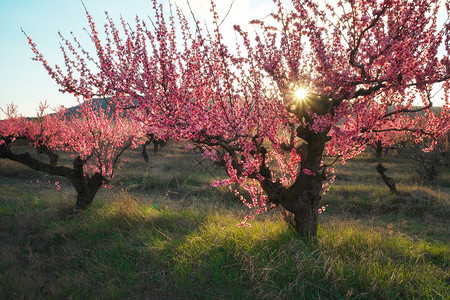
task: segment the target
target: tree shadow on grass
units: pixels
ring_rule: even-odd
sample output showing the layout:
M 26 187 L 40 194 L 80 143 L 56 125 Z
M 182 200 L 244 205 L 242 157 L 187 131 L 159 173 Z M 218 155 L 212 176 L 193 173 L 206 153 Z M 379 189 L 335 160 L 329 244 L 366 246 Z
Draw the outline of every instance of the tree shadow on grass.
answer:
M 398 194 L 392 194 L 384 188 L 358 185 L 351 186 L 335 186 L 324 199 L 324 203 L 329 205 L 324 217 L 325 219 L 329 217 L 350 218 L 357 220 L 369 221 L 386 225 L 392 223 L 397 230 L 401 230 L 405 234 L 414 235 L 418 238 L 425 238 L 428 240 L 436 240 L 448 243 L 449 239 L 448 232 L 448 219 L 450 219 L 450 202 L 445 191 L 443 192 L 426 187 L 400 187 Z
M 69 297 L 78 298 L 107 298 L 140 297 L 146 295 L 161 298 L 173 298 L 172 288 L 173 282 L 170 275 L 168 263 L 174 249 L 185 237 L 201 225 L 205 218 L 203 214 L 140 206 L 132 207 L 124 210 L 113 203 L 90 209 L 81 213 L 71 214 L 66 207 L 51 206 L 55 204 L 46 202 L 41 209 L 28 212 L 24 211 L 0 220 L 0 272 L 1 298 L 7 298 L 11 296 L 30 298 L 65 298 Z M 32 277 L 36 284 L 30 283 Z

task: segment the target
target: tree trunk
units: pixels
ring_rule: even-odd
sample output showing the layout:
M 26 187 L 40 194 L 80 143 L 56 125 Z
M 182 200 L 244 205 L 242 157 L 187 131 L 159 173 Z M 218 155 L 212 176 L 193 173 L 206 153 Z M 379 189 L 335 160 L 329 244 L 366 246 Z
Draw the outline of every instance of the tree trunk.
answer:
M 317 236 L 318 218 L 318 208 L 321 197 L 320 193 L 322 189 L 322 186 L 320 176 L 308 176 L 312 178 L 305 179 L 305 181 L 312 181 L 304 187 L 300 195 L 296 195 L 296 198 L 285 202 L 288 203 L 293 203 L 293 207 L 287 204 L 285 207 L 294 215 L 294 228 L 301 236 L 309 238 Z
M 147 153 L 147 145 L 148 145 L 152 142 L 150 141 L 146 141 L 143 145 L 141 154 L 142 154 L 143 157 L 146 163 L 147 162 L 148 164 L 149 158 L 149 157 Z
M 378 164 L 376 168 L 377 171 L 380 175 L 383 181 L 386 185 L 391 191 L 391 192 L 395 194 L 397 193 L 395 180 L 392 178 L 387 176 L 384 172 L 388 170 L 383 165 L 382 167 L 381 161 L 383 149 L 382 144 L 380 140 L 378 140 L 376 144 L 375 150 L 376 152 L 376 157 L 378 161 Z
M 77 198 L 75 206 L 75 209 L 82 210 L 86 209 L 92 202 L 95 196 L 102 184 L 100 183 L 97 188 L 77 189 Z
M 77 192 L 77 199 L 75 209 L 85 210 L 92 202 L 95 196 L 99 189 L 106 181 L 106 179 L 98 173 L 96 173 L 91 176 L 86 176 L 83 171 L 84 162 L 79 157 L 74 160 L 73 167 L 74 165 L 74 172 L 71 181 Z
M 314 195 L 314 191 L 311 189 L 304 191 L 302 196 L 299 197 L 296 201 L 292 201 L 295 207 L 290 207 L 289 210 L 282 205 L 280 211 L 285 221 L 301 235 L 301 236 L 309 238 L 317 236 L 318 218 L 318 204 L 320 200 L 320 188 L 318 191 L 316 188 L 316 195 Z
M 392 193 L 396 194 L 397 193 L 395 180 L 392 178 L 385 175 L 385 170 L 386 172 L 387 168 L 384 168 L 381 163 L 379 163 L 376 168 L 377 171 L 380 175 L 382 179 L 386 185 L 390 189 Z
M 272 202 L 279 204 L 294 215 L 294 228 L 301 236 L 309 238 L 317 236 L 318 218 L 318 209 L 321 198 L 322 185 L 322 181 L 326 179 L 326 175 L 323 169 L 320 168 L 327 138 L 326 132 L 318 133 L 314 133 L 303 127 L 299 127 L 298 131 L 303 131 L 298 133 L 302 135 L 307 142 L 302 149 L 302 157 L 300 171 L 294 183 L 287 189 L 282 188 L 278 182 L 272 184 L 268 181 L 261 185 L 268 195 L 270 199 L 276 199 Z M 310 132 L 303 132 L 306 130 Z
M 314 123 L 314 119 L 311 117 L 313 113 L 322 116 L 327 114 L 334 115 L 334 109 L 340 104 L 340 100 L 332 99 L 328 97 L 311 93 L 302 101 L 298 103 L 297 109 L 293 111 L 296 115 L 299 121 L 304 124 L 297 127 L 296 132 L 297 137 L 305 141 L 301 148 L 301 160 L 299 174 L 294 182 L 283 194 L 280 204 L 289 211 L 294 214 L 295 230 L 303 236 L 309 238 L 317 236 L 318 220 L 318 209 L 321 198 L 322 182 L 327 179 L 326 171 L 322 164 L 323 155 L 325 151 L 325 144 L 332 138 L 327 135 L 331 128 L 329 127 L 319 132 L 314 131 L 308 126 L 303 125 Z M 309 114 L 307 108 L 311 110 Z
M 85 210 L 92 202 L 95 195 L 96 194 L 89 193 L 89 191 L 83 191 L 77 191 L 77 195 L 75 207 L 76 210 Z
M 313 202 L 309 207 L 305 207 L 297 212 L 294 216 L 295 225 L 295 229 L 301 236 L 311 238 L 309 237 L 314 237 L 317 235 L 318 221 L 318 211 Z
M 87 208 L 92 202 L 96 194 L 103 183 L 102 177 L 96 173 L 91 177 L 85 178 L 86 183 L 75 187 L 77 191 L 77 200 L 75 205 L 75 209 L 83 210 Z

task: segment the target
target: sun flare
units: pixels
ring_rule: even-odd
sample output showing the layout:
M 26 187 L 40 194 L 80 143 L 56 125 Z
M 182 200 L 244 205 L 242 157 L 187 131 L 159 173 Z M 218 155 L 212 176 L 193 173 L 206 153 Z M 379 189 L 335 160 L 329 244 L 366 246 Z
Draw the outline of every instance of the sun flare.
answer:
M 294 94 L 296 99 L 298 100 L 302 100 L 307 96 L 308 92 L 307 88 L 299 87 L 295 89 Z

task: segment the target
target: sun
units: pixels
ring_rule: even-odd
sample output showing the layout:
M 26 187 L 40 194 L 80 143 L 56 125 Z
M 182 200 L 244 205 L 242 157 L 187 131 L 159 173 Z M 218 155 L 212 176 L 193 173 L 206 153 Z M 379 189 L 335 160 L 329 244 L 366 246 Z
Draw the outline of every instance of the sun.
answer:
M 308 90 L 305 88 L 301 87 L 297 87 L 294 92 L 294 95 L 297 100 L 303 100 L 308 94 Z

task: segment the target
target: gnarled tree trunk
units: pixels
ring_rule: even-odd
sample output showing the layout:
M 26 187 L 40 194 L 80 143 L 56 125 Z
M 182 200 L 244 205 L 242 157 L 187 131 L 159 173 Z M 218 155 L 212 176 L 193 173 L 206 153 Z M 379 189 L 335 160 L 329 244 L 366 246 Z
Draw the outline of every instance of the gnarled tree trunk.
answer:
M 303 149 L 301 167 L 300 173 L 293 185 L 285 192 L 284 201 L 280 204 L 294 214 L 295 230 L 305 237 L 313 237 L 317 235 L 318 217 L 318 209 L 321 198 L 322 182 L 327 176 L 323 173 L 319 173 L 319 168 L 321 164 L 327 138 L 325 133 L 314 133 L 310 132 L 305 139 L 307 143 Z M 305 128 L 299 126 L 299 131 L 305 131 Z
M 297 134 L 302 136 L 306 142 L 302 148 L 301 170 L 295 181 L 289 188 L 285 188 L 279 181 L 273 182 L 270 173 L 263 160 L 260 171 L 265 178 L 261 183 L 262 188 L 267 194 L 270 202 L 281 206 L 293 215 L 293 227 L 301 236 L 308 237 L 314 237 L 317 235 L 319 202 L 321 201 L 322 181 L 326 179 L 326 175 L 323 170 L 319 170 L 322 162 L 323 153 L 325 149 L 325 144 L 328 140 L 327 131 L 319 133 L 315 133 L 303 127 L 299 127 Z
M 7 158 L 25 165 L 35 170 L 44 172 L 48 174 L 60 176 L 68 178 L 77 191 L 77 200 L 75 206 L 76 209 L 85 209 L 92 203 L 93 199 L 101 186 L 108 180 L 98 173 L 96 173 L 91 176 L 85 176 L 83 169 L 84 163 L 80 157 L 76 157 L 73 162 L 73 168 L 62 166 L 57 166 L 58 156 L 48 149 L 43 149 L 42 147 L 38 150 L 49 155 L 50 163 L 46 163 L 32 157 L 28 152 L 19 154 L 12 152 L 11 147 L 12 139 L 10 139 L 3 137 L 5 143 L 0 146 L 0 158 Z
M 78 156 L 74 161 L 73 165 L 74 167 L 72 176 L 68 179 L 70 179 L 77 192 L 77 200 L 74 208 L 82 210 L 87 208 L 92 202 L 95 196 L 99 189 L 106 181 L 106 179 L 98 173 L 96 173 L 91 176 L 85 176 L 83 170 L 84 163 Z
M 317 203 L 319 202 L 312 200 L 308 200 L 302 208 L 298 210 L 294 216 L 295 229 L 301 236 L 308 237 L 313 237 L 317 235 L 318 221 L 318 210 Z

